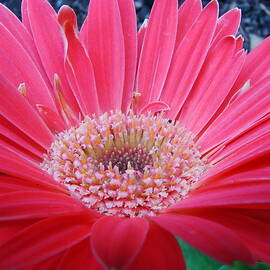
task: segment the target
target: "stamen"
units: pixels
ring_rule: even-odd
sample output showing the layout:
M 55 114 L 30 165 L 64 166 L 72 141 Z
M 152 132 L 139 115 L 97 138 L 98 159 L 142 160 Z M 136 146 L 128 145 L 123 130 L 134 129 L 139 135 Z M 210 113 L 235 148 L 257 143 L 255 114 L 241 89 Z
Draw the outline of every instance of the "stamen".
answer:
M 132 217 L 148 215 L 156 215 L 160 210 L 168 207 L 178 201 L 187 197 L 189 192 L 199 180 L 202 175 L 207 169 L 208 165 L 202 159 L 201 154 L 193 140 L 194 136 L 189 132 L 178 122 L 163 118 L 162 114 L 156 116 L 146 115 L 136 115 L 131 112 L 124 114 L 118 111 L 112 111 L 99 116 L 86 117 L 77 128 L 73 127 L 66 131 L 59 134 L 45 157 L 41 167 L 53 176 L 55 180 L 63 184 L 88 207 L 96 210 L 106 215 L 115 215 L 123 217 Z

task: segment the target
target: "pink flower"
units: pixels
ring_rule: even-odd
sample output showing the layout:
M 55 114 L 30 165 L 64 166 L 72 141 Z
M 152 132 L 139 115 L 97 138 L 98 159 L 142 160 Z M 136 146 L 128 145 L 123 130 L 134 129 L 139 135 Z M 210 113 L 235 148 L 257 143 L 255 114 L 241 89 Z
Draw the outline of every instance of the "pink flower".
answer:
M 5 6 L 0 6 L 0 62 L 1 66 L 0 85 L 1 92 L 0 109 L 1 114 L 0 177 L 0 269 L 135 269 L 186 269 L 175 236 L 220 261 L 228 264 L 236 260 L 251 264 L 258 260 L 270 263 L 270 183 L 269 179 L 270 141 L 269 127 L 270 89 L 270 38 L 266 40 L 247 56 L 243 48 L 242 36 L 236 37 L 241 12 L 235 8 L 218 19 L 218 3 L 214 0 L 203 9 L 199 0 L 188 0 L 178 9 L 177 0 L 156 0 L 149 21 L 136 33 L 136 17 L 132 0 L 91 0 L 88 16 L 79 32 L 73 10 L 64 5 L 57 15 L 46 0 L 24 0 L 22 6 L 23 20 L 22 24 Z

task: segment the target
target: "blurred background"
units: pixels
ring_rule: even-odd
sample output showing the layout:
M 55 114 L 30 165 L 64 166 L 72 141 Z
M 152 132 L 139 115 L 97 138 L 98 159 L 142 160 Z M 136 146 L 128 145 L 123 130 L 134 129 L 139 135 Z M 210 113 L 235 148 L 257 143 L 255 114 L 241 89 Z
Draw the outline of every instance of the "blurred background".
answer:
M 248 50 L 252 49 L 258 44 L 265 38 L 270 35 L 270 0 L 218 0 L 220 7 L 220 15 L 224 14 L 227 11 L 235 7 L 239 7 L 242 11 L 242 21 L 239 33 L 244 36 L 245 42 L 244 46 Z M 71 6 L 76 12 L 78 16 L 79 26 L 81 24 L 86 15 L 89 2 L 89 0 L 48 0 L 57 11 L 64 4 Z M 153 4 L 154 0 L 134 0 L 135 5 L 137 13 L 138 25 L 139 28 L 145 18 L 149 16 L 150 11 Z M 20 10 L 21 0 L 0 0 L 0 2 L 10 8 L 16 15 L 20 17 Z M 205 5 L 211 1 L 209 0 L 203 0 L 203 5 Z M 184 0 L 179 0 L 180 5 Z

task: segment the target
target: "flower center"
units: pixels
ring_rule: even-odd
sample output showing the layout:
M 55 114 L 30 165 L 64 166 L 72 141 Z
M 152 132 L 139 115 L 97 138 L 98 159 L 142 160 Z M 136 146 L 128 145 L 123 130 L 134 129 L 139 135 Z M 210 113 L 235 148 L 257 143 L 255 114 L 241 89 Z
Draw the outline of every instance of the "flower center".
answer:
M 155 116 L 147 115 L 135 115 L 131 112 L 127 114 L 111 111 L 100 116 L 86 117 L 78 127 L 59 133 L 45 156 L 41 167 L 50 174 L 57 181 L 63 184 L 88 207 L 96 210 L 106 215 L 115 215 L 123 217 L 132 217 L 148 215 L 155 215 L 161 210 L 185 198 L 207 169 L 207 164 L 202 158 L 201 154 L 193 140 L 193 134 L 187 131 L 178 121 L 174 122 L 164 118 L 160 115 Z

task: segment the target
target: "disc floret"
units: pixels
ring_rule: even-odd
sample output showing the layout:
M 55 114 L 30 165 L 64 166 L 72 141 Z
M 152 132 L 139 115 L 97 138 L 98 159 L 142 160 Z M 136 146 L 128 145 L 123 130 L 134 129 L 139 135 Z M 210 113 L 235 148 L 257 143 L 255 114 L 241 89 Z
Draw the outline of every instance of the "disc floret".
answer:
M 106 215 L 115 215 L 123 217 L 132 217 L 148 215 L 156 215 L 160 210 L 168 207 L 178 201 L 185 198 L 206 170 L 207 165 L 194 141 L 193 133 L 187 131 L 178 121 L 169 121 L 161 115 L 136 115 L 131 112 L 125 114 L 119 111 L 112 111 L 99 116 L 86 117 L 78 127 L 74 127 L 57 135 L 41 166 L 57 181 L 65 185 L 73 195 L 77 197 L 88 207 L 96 210 Z

